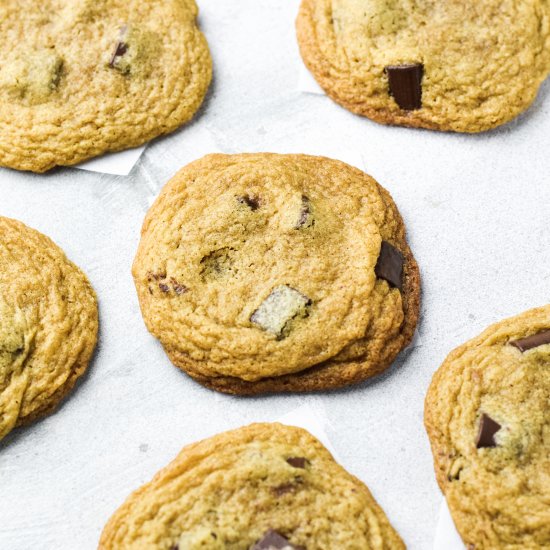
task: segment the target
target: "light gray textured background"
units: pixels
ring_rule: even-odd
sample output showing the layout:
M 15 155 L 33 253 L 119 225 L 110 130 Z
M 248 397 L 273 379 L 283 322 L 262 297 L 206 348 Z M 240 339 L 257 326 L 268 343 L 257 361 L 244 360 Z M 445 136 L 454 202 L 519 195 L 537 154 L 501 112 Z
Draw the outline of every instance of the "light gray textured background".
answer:
M 0 550 L 94 549 L 104 523 L 124 498 L 176 455 L 183 444 L 256 420 L 273 419 L 304 403 L 322 403 L 333 425 L 327 431 L 345 467 L 365 481 L 411 549 L 428 549 L 432 545 L 440 498 L 434 479 L 428 443 L 422 424 L 423 398 L 432 374 L 450 350 L 494 321 L 549 302 L 550 274 L 550 82 L 545 83 L 534 106 L 514 123 L 478 137 L 383 127 L 347 112 L 326 98 L 297 92 L 299 61 L 294 32 L 295 0 L 202 0 L 200 21 L 212 48 L 216 78 L 203 110 L 190 126 L 151 145 L 129 177 L 121 178 L 61 168 L 41 177 L 0 169 L 0 214 L 20 219 L 50 236 L 87 272 L 100 298 L 101 342 L 88 374 L 57 414 L 11 435 L 0 445 Z M 423 302 L 420 329 L 423 345 L 404 355 L 387 374 L 353 389 L 314 396 L 276 396 L 242 399 L 219 395 L 197 385 L 170 364 L 159 346 L 146 331 L 140 316 L 130 272 L 143 217 L 151 198 L 179 166 L 210 149 L 228 151 L 329 152 L 355 149 L 363 156 L 366 170 L 391 191 L 407 223 L 410 241 L 423 273 Z

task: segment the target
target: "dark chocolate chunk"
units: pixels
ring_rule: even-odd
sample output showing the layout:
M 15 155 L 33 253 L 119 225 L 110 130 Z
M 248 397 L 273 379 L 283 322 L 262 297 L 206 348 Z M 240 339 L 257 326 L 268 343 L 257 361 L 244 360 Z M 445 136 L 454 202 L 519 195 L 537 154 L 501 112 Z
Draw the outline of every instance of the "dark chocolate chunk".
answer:
M 286 462 L 293 467 L 305 469 L 308 462 L 307 458 L 301 457 L 290 457 L 286 459 Z
M 299 217 L 294 229 L 299 229 L 313 225 L 313 218 L 311 210 L 311 206 L 310 201 L 306 195 L 302 195 L 302 202 Z
M 281 285 L 273 289 L 273 290 L 254 312 L 250 318 L 251 322 L 257 325 L 268 332 L 272 333 L 279 339 L 284 338 L 287 334 L 290 323 L 294 318 L 307 316 L 308 308 L 311 304 L 311 300 L 298 291 L 287 285 Z
M 511 341 L 509 344 L 519 349 L 522 353 L 526 351 L 546 344 L 550 344 L 550 330 L 546 330 L 522 339 Z
M 179 550 L 179 546 L 178 544 L 174 544 L 174 545 L 170 547 L 170 550 Z
M 289 540 L 273 529 L 269 529 L 260 540 L 259 540 L 252 546 L 250 550 L 305 550 L 305 547 L 293 545 Z
M 173 278 L 171 278 L 170 281 L 172 285 L 172 287 L 176 293 L 176 294 L 181 295 L 188 291 L 189 290 L 186 286 L 179 283 Z
M 165 279 L 167 275 L 166 276 L 166 272 L 160 272 L 156 273 L 152 272 L 148 272 L 147 276 L 147 280 L 149 281 L 156 280 L 156 281 Z
M 492 448 L 498 446 L 494 438 L 495 434 L 501 429 L 501 425 L 488 416 L 487 414 L 483 413 L 480 422 L 476 443 L 477 448 Z
M 419 63 L 414 64 L 390 65 L 385 68 L 389 81 L 389 91 L 401 109 L 408 110 L 414 110 L 422 108 L 422 87 L 421 85 L 423 73 L 423 65 Z
M 167 293 L 169 292 L 169 286 L 163 283 L 159 283 L 159 287 L 162 292 Z
M 397 249 L 387 242 L 383 240 L 379 257 L 375 269 L 376 276 L 387 281 L 391 285 L 402 291 L 402 281 L 404 258 L 403 254 Z
M 274 492 L 276 496 L 282 496 L 288 493 L 292 492 L 296 489 L 296 485 L 292 483 L 285 483 L 273 488 L 273 492 Z
M 110 68 L 114 68 L 118 60 L 125 55 L 128 49 L 128 44 L 124 41 L 127 31 L 127 26 L 123 26 L 120 30 L 119 38 L 116 44 L 111 57 L 109 64 Z
M 258 198 L 253 196 L 246 195 L 237 197 L 238 202 L 247 206 L 253 211 L 257 210 L 260 206 L 260 202 Z

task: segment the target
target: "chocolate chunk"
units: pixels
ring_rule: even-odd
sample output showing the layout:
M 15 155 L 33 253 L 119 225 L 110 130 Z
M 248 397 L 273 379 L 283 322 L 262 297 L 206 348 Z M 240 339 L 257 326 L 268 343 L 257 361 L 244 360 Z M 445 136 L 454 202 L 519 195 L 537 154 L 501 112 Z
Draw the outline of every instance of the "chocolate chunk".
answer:
M 253 196 L 245 195 L 243 196 L 237 197 L 237 201 L 241 204 L 243 204 L 249 207 L 252 211 L 256 211 L 259 207 L 260 206 L 260 202 L 258 198 Z
M 286 462 L 293 467 L 305 469 L 308 462 L 307 458 L 301 457 L 290 457 L 286 459 Z
M 168 285 L 163 283 L 159 283 L 159 288 L 162 292 L 167 293 L 169 292 L 169 287 Z
M 419 63 L 414 64 L 390 65 L 385 68 L 389 81 L 389 91 L 401 109 L 408 110 L 414 110 L 419 109 L 423 106 L 421 100 L 422 94 L 422 87 L 421 85 L 423 73 L 423 65 Z
M 403 254 L 397 249 L 387 242 L 383 240 L 380 253 L 375 269 L 376 276 L 387 281 L 391 285 L 402 291 L 402 281 L 404 258 Z
M 273 492 L 274 492 L 276 496 L 282 496 L 288 493 L 292 492 L 296 489 L 296 485 L 293 483 L 285 483 L 273 488 Z
M 251 322 L 258 325 L 263 329 L 275 335 L 279 340 L 286 336 L 290 321 L 298 316 L 307 316 L 307 307 L 311 304 L 311 300 L 296 290 L 286 285 L 282 285 L 273 289 L 269 296 L 264 300 L 250 318 Z
M 488 416 L 487 414 L 483 413 L 480 422 L 476 443 L 477 448 L 492 448 L 498 446 L 494 438 L 495 434 L 501 429 L 501 425 Z
M 311 210 L 311 205 L 310 201 L 306 195 L 302 195 L 302 202 L 300 211 L 299 218 L 295 226 L 295 229 L 310 227 L 314 222 Z
M 519 349 L 522 353 L 526 351 L 546 344 L 550 344 L 550 330 L 546 330 L 522 339 L 511 341 L 509 344 Z
M 176 293 L 176 294 L 181 295 L 185 293 L 189 290 L 186 286 L 179 283 L 173 278 L 171 278 L 170 281 L 172 285 L 172 287 Z
M 263 536 L 263 537 L 252 546 L 250 550 L 305 550 L 305 547 L 293 545 L 289 540 L 273 529 L 269 529 Z
M 127 26 L 123 26 L 120 30 L 119 38 L 116 44 L 111 57 L 109 64 L 110 68 L 115 68 L 116 65 L 119 59 L 127 53 L 128 47 L 127 43 L 124 41 L 127 31 Z
M 156 273 L 152 272 L 148 272 L 147 276 L 147 280 L 150 281 L 155 280 L 157 281 L 165 279 L 167 275 L 166 272 L 160 272 Z

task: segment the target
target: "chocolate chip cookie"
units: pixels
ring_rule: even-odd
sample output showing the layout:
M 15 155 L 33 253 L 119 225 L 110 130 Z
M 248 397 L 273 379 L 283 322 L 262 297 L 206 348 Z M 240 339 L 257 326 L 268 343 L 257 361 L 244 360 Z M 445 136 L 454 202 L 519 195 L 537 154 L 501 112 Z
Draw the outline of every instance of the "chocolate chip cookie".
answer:
M 11 430 L 52 412 L 87 368 L 97 340 L 98 314 L 95 295 L 86 277 L 49 238 L 15 220 L 0 217 L 0 439 L 7 435 Z
M 173 131 L 191 118 L 201 104 L 211 79 L 211 60 L 206 40 L 196 25 L 197 7 L 194 0 L 44 0 L 38 3 L 33 0 L 3 0 L 0 4 L 0 160 L 0 166 L 43 173 L 57 165 L 72 165 L 109 151 L 116 151 L 140 145 L 160 135 Z
M 445 496 L 456 526 L 468 548 L 478 550 L 550 549 L 550 305 L 524 313 L 491 326 L 480 335 L 452 352 L 434 376 L 425 402 L 425 423 L 431 443 L 437 480 Z
M 297 32 L 301 53 L 306 65 L 329 96 L 349 110 L 381 123 L 462 132 L 479 132 L 496 127 L 512 119 L 529 107 L 535 98 L 540 85 L 550 72 L 550 5 L 547 0 L 512 1 L 492 0 L 448 0 L 441 2 L 417 0 L 302 0 L 297 22 Z
M 405 549 L 404 544 L 365 485 L 338 465 L 327 450 L 305 430 L 278 424 L 253 424 L 185 447 L 168 466 L 156 474 L 152 481 L 134 492 L 116 512 L 105 527 L 99 543 L 99 550 L 126 550 L 142 548 L 172 550 L 224 549 L 241 550 L 336 550 Z
M 228 393 L 247 394 L 266 392 L 323 390 L 358 382 L 385 370 L 412 338 L 418 318 L 420 285 L 418 268 L 406 240 L 404 224 L 389 193 L 363 172 L 333 159 L 301 155 L 245 154 L 208 156 L 183 168 L 164 188 L 147 215 L 133 269 L 134 278 L 145 323 L 152 334 L 160 340 L 173 363 L 205 386 Z

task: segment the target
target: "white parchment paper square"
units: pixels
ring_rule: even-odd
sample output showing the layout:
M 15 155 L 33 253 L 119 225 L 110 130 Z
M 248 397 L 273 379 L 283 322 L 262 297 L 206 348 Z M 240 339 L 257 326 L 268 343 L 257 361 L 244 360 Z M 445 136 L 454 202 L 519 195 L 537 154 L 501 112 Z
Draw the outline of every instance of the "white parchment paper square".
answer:
M 98 157 L 89 160 L 74 166 L 77 169 L 114 175 L 125 176 L 129 175 L 131 171 L 148 145 L 144 145 L 139 147 L 113 153 L 108 153 Z

